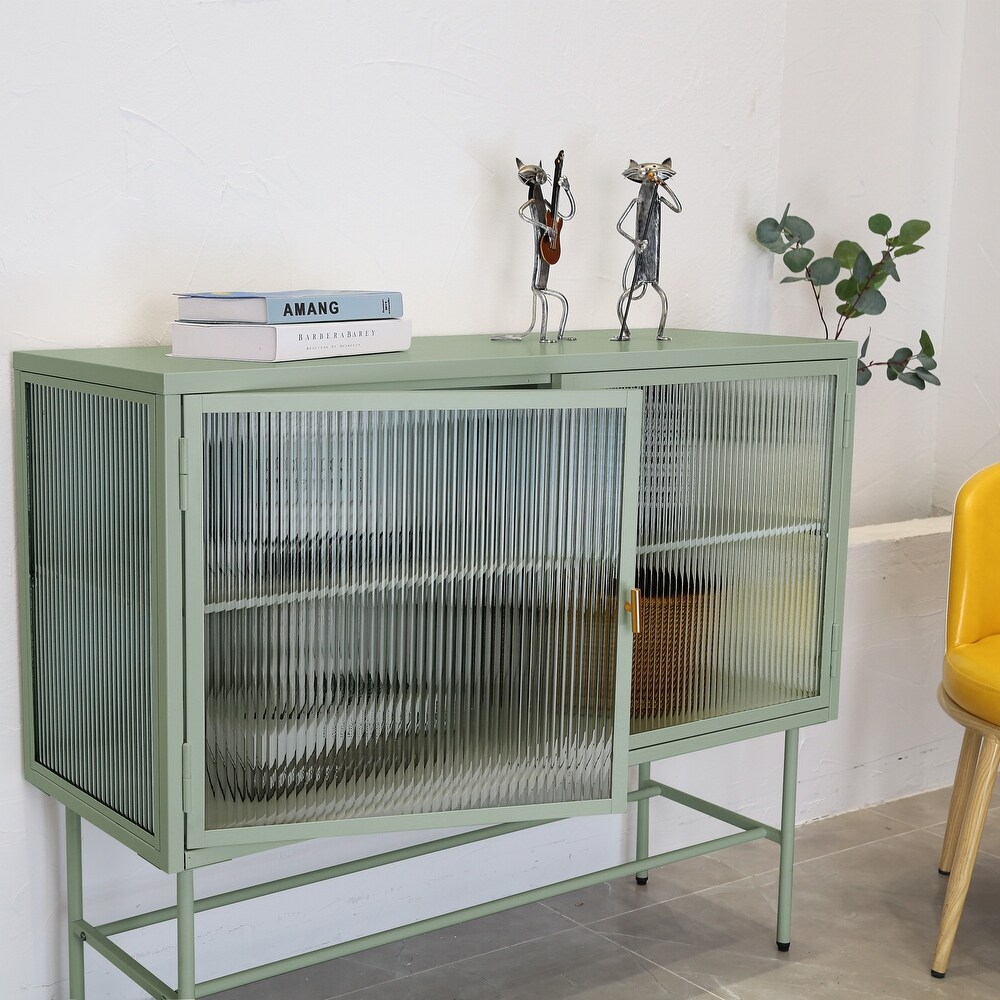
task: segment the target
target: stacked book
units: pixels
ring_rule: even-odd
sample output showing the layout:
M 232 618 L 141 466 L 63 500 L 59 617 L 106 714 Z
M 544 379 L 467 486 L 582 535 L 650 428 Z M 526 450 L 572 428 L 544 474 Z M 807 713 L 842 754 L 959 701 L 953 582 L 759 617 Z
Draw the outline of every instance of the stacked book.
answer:
M 171 324 L 173 357 L 267 362 L 300 360 L 403 351 L 411 345 L 411 321 L 402 318 L 402 297 L 400 292 L 297 290 L 276 292 L 188 293 L 178 295 L 178 319 Z

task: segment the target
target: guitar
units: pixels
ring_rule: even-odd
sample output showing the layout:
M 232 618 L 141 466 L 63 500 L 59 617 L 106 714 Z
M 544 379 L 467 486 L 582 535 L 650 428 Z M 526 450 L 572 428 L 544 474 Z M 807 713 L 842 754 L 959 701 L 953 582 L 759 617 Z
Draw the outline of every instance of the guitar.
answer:
M 564 150 L 560 150 L 555 162 L 551 206 L 545 213 L 545 222 L 547 226 L 555 230 L 555 235 L 551 239 L 543 234 L 539 241 L 539 251 L 542 258 L 548 265 L 554 265 L 560 259 L 561 253 L 560 232 L 564 221 L 558 216 L 558 203 L 560 191 L 560 182 L 564 158 Z

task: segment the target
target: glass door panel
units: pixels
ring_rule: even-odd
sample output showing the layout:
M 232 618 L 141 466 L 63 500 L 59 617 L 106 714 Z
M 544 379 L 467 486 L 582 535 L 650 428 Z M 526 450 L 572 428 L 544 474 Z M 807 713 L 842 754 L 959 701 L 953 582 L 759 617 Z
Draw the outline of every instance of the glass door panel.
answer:
M 238 833 L 327 824 L 387 828 L 606 811 L 626 794 L 628 635 L 620 636 L 622 593 L 632 586 L 634 503 L 639 430 L 639 393 L 610 392 L 567 400 L 564 393 L 533 391 L 339 397 L 336 407 L 322 397 L 202 397 L 185 410 L 185 435 L 197 434 L 198 528 L 187 552 L 201 563 L 198 635 L 203 726 L 201 782 L 205 844 L 235 840 Z
M 791 702 L 820 699 L 829 680 L 824 659 L 830 624 L 824 616 L 831 591 L 828 561 L 835 491 L 832 487 L 841 459 L 836 417 L 843 398 L 836 364 L 817 363 L 779 366 L 742 366 L 738 369 L 677 372 L 624 373 L 614 376 L 642 388 L 644 407 L 637 537 L 637 585 L 643 593 L 644 629 L 634 640 L 631 727 L 634 747 L 667 738 L 666 730 L 744 713 L 765 713 Z M 607 376 L 566 376 L 564 386 L 607 385 Z

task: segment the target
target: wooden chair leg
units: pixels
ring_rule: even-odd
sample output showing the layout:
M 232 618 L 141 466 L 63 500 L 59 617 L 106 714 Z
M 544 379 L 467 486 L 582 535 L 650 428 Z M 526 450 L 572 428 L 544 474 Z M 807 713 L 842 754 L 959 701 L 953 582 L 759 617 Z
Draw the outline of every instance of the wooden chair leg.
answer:
M 985 735 L 975 769 L 962 825 L 956 845 L 954 863 L 943 906 L 936 949 L 931 970 L 933 976 L 943 978 L 946 972 L 955 936 L 966 898 L 976 858 L 1000 763 L 1000 738 L 992 734 Z
M 957 841 L 962 828 L 973 778 L 983 739 L 982 734 L 966 728 L 956 772 L 939 867 L 939 872 L 943 875 L 950 875 L 953 866 Z

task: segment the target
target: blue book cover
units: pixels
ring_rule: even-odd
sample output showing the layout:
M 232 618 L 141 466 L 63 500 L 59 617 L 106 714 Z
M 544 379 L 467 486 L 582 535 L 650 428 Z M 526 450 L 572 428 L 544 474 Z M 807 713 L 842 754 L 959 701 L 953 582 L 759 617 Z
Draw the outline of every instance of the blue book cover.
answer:
M 401 292 L 353 290 L 316 290 L 308 289 L 270 292 L 182 293 L 178 295 L 178 319 L 202 322 L 233 322 L 278 324 L 286 323 L 328 322 L 401 318 L 403 310 Z

